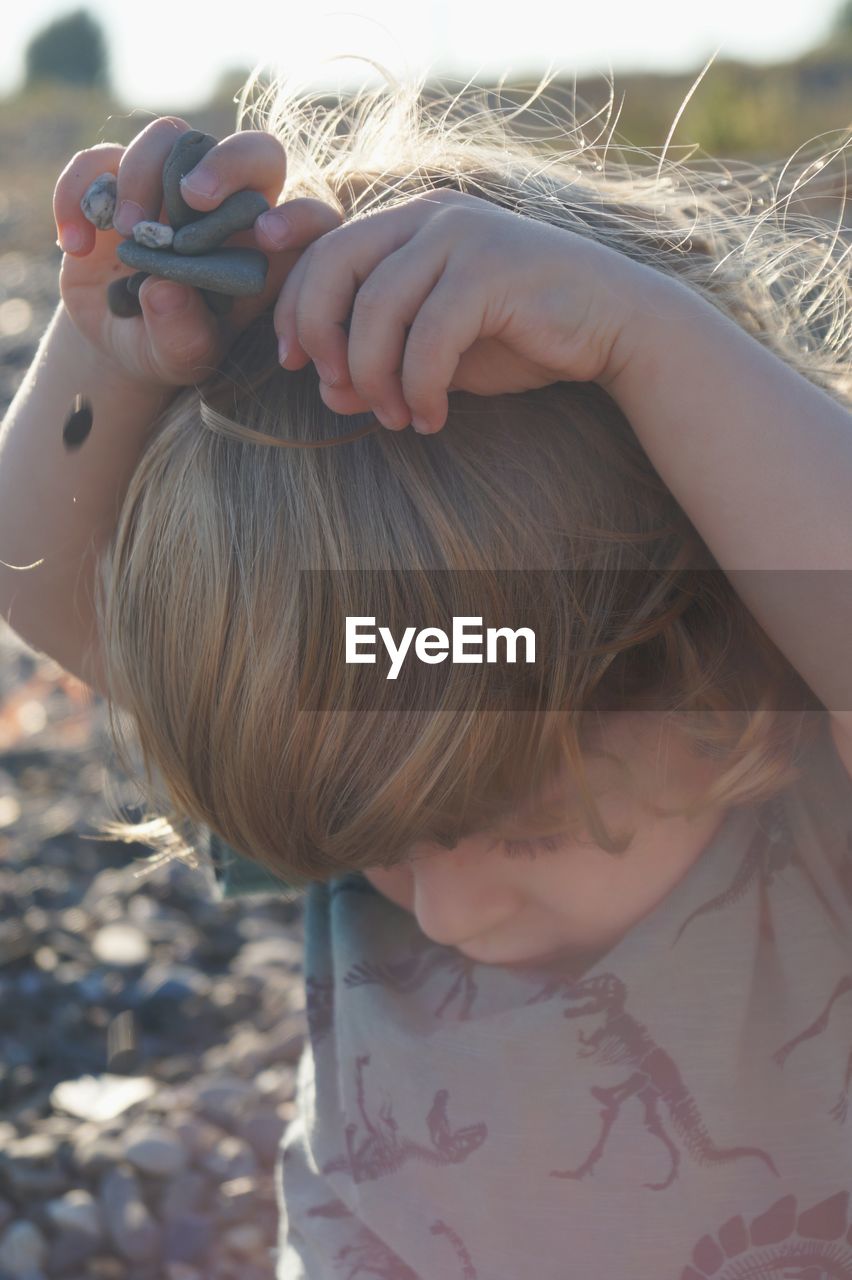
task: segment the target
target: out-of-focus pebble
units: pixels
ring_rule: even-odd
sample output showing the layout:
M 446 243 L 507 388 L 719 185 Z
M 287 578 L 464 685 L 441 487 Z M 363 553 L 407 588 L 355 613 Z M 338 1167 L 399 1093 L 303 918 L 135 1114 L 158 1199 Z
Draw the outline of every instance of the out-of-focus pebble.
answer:
M 104 925 L 95 933 L 91 943 L 93 953 L 102 964 L 125 966 L 132 966 L 145 963 L 150 955 L 150 944 L 146 935 L 134 925 L 124 922 Z
M 127 1166 L 120 1165 L 107 1172 L 102 1181 L 100 1191 L 100 1206 L 107 1231 L 119 1252 L 131 1261 L 142 1262 L 153 1259 L 159 1253 L 162 1239 L 161 1229 L 150 1213 L 142 1197 L 139 1183 L 134 1173 Z
M 81 1188 L 68 1191 L 64 1196 L 47 1202 L 44 1207 L 47 1216 L 54 1227 L 71 1229 L 87 1233 L 96 1238 L 100 1236 L 102 1228 L 99 1209 L 96 1201 L 89 1191 Z
M 113 229 L 113 218 L 115 213 L 117 189 L 116 176 L 111 173 L 104 173 L 94 180 L 84 194 L 80 203 L 80 208 L 87 220 L 101 230 Z
M 41 1269 L 47 1254 L 47 1245 L 41 1233 L 33 1223 L 26 1221 L 19 1221 L 9 1226 L 0 1241 L 0 1273 L 15 1280 L 19 1277 L 23 1278 Z
M 164 1127 L 151 1125 L 138 1125 L 129 1129 L 123 1138 L 124 1157 L 141 1172 L 157 1177 L 169 1177 L 183 1170 L 187 1164 L 187 1154 L 179 1138 Z
M 56 1085 L 50 1095 L 50 1103 L 58 1109 L 87 1120 L 102 1121 L 113 1119 L 132 1106 L 149 1098 L 156 1091 L 156 1083 L 151 1077 L 145 1076 L 130 1077 L 106 1074 L 63 1081 Z

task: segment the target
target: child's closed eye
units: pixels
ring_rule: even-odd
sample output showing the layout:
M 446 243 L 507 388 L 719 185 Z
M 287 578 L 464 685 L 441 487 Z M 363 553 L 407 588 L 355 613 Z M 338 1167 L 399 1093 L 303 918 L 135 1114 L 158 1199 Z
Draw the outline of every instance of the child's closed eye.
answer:
M 534 859 L 539 853 L 548 852 L 555 852 L 564 848 L 567 842 L 569 833 L 565 832 L 551 835 L 523 840 L 503 839 L 504 856 L 511 858 L 521 858 Z

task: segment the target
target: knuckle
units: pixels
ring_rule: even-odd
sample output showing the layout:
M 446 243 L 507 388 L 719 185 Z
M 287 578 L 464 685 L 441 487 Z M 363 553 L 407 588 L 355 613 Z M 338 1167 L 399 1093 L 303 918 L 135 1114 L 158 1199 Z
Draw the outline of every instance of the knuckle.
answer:
M 312 242 L 306 251 L 307 258 L 306 265 L 306 270 L 312 270 L 322 272 L 333 270 L 337 254 L 338 240 L 334 233 L 335 228 Z
M 433 203 L 436 202 L 449 205 L 456 205 L 468 202 L 469 196 L 453 187 L 441 187 L 435 189 L 424 196 L 419 198 L 428 200 Z
M 273 152 L 284 154 L 285 149 L 277 136 L 267 130 L 252 129 L 250 130 L 243 130 L 234 135 L 240 145 L 245 145 L 244 141 L 255 145 L 259 145 Z
M 387 292 L 382 282 L 371 278 L 366 281 L 357 292 L 353 308 L 353 313 L 363 317 L 377 314 L 387 307 Z
M 352 386 L 363 399 L 375 404 L 385 404 L 392 403 L 393 397 L 389 394 L 388 379 L 377 370 L 370 368 L 362 368 L 357 370 L 351 370 L 351 378 Z
M 176 370 L 197 365 L 209 355 L 209 338 L 207 333 L 196 328 L 183 331 L 177 337 L 170 333 L 168 341 L 168 354 L 170 363 Z
M 187 131 L 191 128 L 186 121 L 179 117 L 172 115 L 166 115 L 157 119 L 148 126 L 145 132 L 154 132 L 177 131 L 182 132 Z
M 320 357 L 320 353 L 323 349 L 323 343 L 325 332 L 320 324 L 297 313 L 294 329 L 296 339 L 301 347 L 310 358 Z
M 444 324 L 439 317 L 421 311 L 409 333 L 406 346 L 406 351 L 411 351 L 420 359 L 428 359 L 438 354 L 442 348 L 443 340 Z

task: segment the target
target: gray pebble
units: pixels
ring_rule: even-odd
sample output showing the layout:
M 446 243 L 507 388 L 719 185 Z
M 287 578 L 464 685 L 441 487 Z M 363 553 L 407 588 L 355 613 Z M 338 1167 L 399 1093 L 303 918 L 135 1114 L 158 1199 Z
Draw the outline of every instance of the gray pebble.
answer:
M 179 1137 L 163 1126 L 141 1123 L 130 1127 L 122 1137 L 125 1158 L 137 1169 L 154 1177 L 169 1177 L 186 1168 L 187 1156 Z
M 121 1255 L 135 1263 L 154 1259 L 159 1253 L 162 1239 L 160 1228 L 151 1215 L 142 1197 L 140 1187 L 136 1177 L 123 1163 L 107 1172 L 100 1185 L 100 1206 L 104 1223 L 109 1236 Z
M 66 1228 L 88 1234 L 99 1241 L 101 1234 L 101 1223 L 98 1205 L 90 1191 L 78 1188 L 70 1190 L 62 1197 L 48 1201 L 43 1207 L 46 1215 L 55 1229 Z
M 198 258 L 175 253 L 171 250 L 153 250 L 128 239 L 117 245 L 117 256 L 128 266 L 177 282 L 234 296 L 254 296 L 263 292 L 268 266 L 267 256 L 258 250 L 247 248 L 222 248 Z
M 140 221 L 134 225 L 132 235 L 136 242 L 151 248 L 162 248 L 172 246 L 175 234 L 172 226 L 154 221 Z
M 201 294 L 210 311 L 215 315 L 222 315 L 227 314 L 233 309 L 233 296 L 221 293 L 210 290 L 202 289 Z
M 258 217 L 269 209 L 269 203 L 260 193 L 249 189 L 244 189 L 229 196 L 215 209 L 175 233 L 173 247 L 175 252 L 190 255 L 201 254 L 218 247 L 233 233 L 251 228 Z
M 163 191 L 166 210 L 169 223 L 175 231 L 200 218 L 206 216 L 204 212 L 194 209 L 185 202 L 180 189 L 180 179 L 190 172 L 217 143 L 216 137 L 196 130 L 191 130 L 182 134 L 167 157 L 163 169 Z
M 21 1277 L 40 1269 L 46 1258 L 47 1252 L 47 1244 L 41 1233 L 33 1223 L 25 1220 L 19 1220 L 8 1228 L 0 1242 L 0 1269 L 4 1275 L 11 1277 Z
M 245 1176 L 256 1177 L 258 1173 L 258 1163 L 255 1155 L 248 1143 L 230 1134 L 225 1134 L 213 1148 L 199 1158 L 200 1167 L 218 1183 Z
M 128 318 L 144 314 L 137 295 L 138 291 L 133 293 L 127 282 L 134 277 L 122 277 L 111 282 L 107 289 L 107 302 L 109 310 L 112 314 L 122 318 Z
M 200 1110 L 215 1119 L 232 1120 L 234 1116 L 240 1114 L 246 1102 L 252 1099 L 255 1091 L 250 1083 L 240 1077 L 233 1075 L 221 1075 L 198 1084 L 196 1091 L 196 1104 Z
M 113 218 L 115 213 L 117 189 L 116 176 L 111 173 L 104 173 L 94 180 L 81 199 L 80 208 L 86 218 L 99 230 L 108 230 L 113 228 Z
M 128 292 L 138 297 L 139 290 L 141 285 L 148 276 L 148 272 L 139 271 L 126 278 L 126 287 Z

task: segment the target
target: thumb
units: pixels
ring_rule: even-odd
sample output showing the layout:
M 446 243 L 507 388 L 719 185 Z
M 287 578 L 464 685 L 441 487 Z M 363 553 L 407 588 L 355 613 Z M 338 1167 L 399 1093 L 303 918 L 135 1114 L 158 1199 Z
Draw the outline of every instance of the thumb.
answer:
M 186 385 L 205 379 L 220 362 L 228 345 L 222 321 L 209 310 L 200 292 L 189 286 L 151 276 L 142 283 L 138 294 L 157 376 L 173 384 Z

